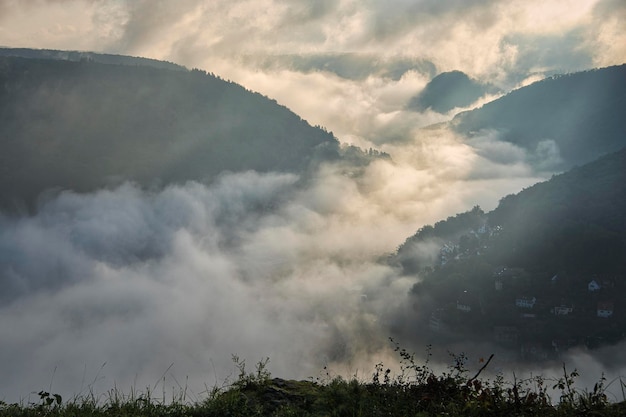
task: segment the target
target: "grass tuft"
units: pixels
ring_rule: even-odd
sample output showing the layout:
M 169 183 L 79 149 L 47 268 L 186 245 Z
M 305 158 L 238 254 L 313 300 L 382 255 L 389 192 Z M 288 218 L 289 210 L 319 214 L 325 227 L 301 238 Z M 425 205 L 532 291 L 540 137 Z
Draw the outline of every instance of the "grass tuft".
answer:
M 153 397 L 150 390 L 125 394 L 113 389 L 103 398 L 91 393 L 65 402 L 60 395 L 45 391 L 38 392 L 39 402 L 25 405 L 0 402 L 0 417 L 28 417 L 32 416 L 85 417 L 113 416 L 120 417 L 148 416 L 159 417 L 265 416 L 288 417 L 328 416 L 332 417 L 427 416 L 438 415 L 461 416 L 626 416 L 626 396 L 619 402 L 609 401 L 606 390 L 610 385 L 617 384 L 624 392 L 626 385 L 620 378 L 607 383 L 604 375 L 591 391 L 580 391 L 573 386 L 579 372 L 563 369 L 563 376 L 554 380 L 547 380 L 539 376 L 506 382 L 500 375 L 492 381 L 480 377 L 491 361 L 493 354 L 474 375 L 470 377 L 465 354 L 451 355 L 451 363 L 446 371 L 436 375 L 429 367 L 430 346 L 424 363 L 418 363 L 413 355 L 392 341 L 401 363 L 400 374 L 395 375 L 381 363 L 375 365 L 371 380 L 361 381 L 355 377 L 348 379 L 326 373 L 327 378 L 307 381 L 298 381 L 273 378 L 268 370 L 269 358 L 259 361 L 252 372 L 247 372 L 245 360 L 233 355 L 233 361 L 238 372 L 236 380 L 207 390 L 205 399 L 188 402 L 186 388 L 180 387 L 180 393 L 167 402 Z M 559 400 L 554 405 L 549 393 L 555 390 L 559 393 Z

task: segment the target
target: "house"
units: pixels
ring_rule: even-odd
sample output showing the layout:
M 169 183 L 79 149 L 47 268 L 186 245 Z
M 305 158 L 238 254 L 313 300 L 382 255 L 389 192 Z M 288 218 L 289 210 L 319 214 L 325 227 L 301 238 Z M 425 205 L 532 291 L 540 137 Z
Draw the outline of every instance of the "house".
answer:
M 514 282 L 525 275 L 526 271 L 522 268 L 512 268 L 504 266 L 500 266 L 493 269 L 492 276 L 494 280 L 496 288 L 496 291 L 500 291 Z
M 533 308 L 537 301 L 535 297 L 517 297 L 515 301 L 516 306 L 522 308 Z
M 442 267 L 443 266 L 448 262 L 455 257 L 456 252 L 458 251 L 458 247 L 457 246 L 450 243 L 445 243 L 441 248 L 439 254 L 439 263 Z
M 612 302 L 608 302 L 604 301 L 606 302 L 600 302 L 598 303 L 597 312 L 597 317 L 608 318 L 612 316 L 614 311 L 614 303 Z
M 553 307 L 550 311 L 555 315 L 560 316 L 564 316 L 569 314 L 573 312 L 573 305 L 567 305 L 563 303 L 561 305 Z
M 471 312 L 472 310 L 472 303 L 470 299 L 471 298 L 468 292 L 464 291 L 460 296 L 457 301 L 456 306 L 457 310 L 467 313 Z
M 429 328 L 433 331 L 438 333 L 443 332 L 447 330 L 447 328 L 444 322 L 443 323 L 442 314 L 443 310 L 442 309 L 438 309 L 433 312 L 430 317 L 429 322 Z
M 595 279 L 588 283 L 588 291 L 593 292 L 600 290 L 601 288 L 600 284 L 599 284 Z

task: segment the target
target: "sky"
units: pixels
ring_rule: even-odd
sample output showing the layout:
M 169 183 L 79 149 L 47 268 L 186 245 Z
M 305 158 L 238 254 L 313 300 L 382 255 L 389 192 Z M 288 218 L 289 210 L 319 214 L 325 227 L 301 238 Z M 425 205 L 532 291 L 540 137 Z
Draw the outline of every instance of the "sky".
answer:
M 410 97 L 421 90 L 434 74 L 458 69 L 479 80 L 497 85 L 505 91 L 551 73 L 562 73 L 623 63 L 626 58 L 626 30 L 622 24 L 626 15 L 626 6 L 622 0 L 523 0 L 505 1 L 483 0 L 460 1 L 456 0 L 317 0 L 204 1 L 197 0 L 165 1 L 160 0 L 0 0 L 0 46 L 81 50 L 151 57 L 211 71 L 278 100 L 314 124 L 328 127 L 343 141 L 358 144 L 383 142 L 384 119 L 401 119 L 412 125 L 426 125 L 440 119 L 440 115 L 403 115 L 400 110 Z
M 324 166 L 307 188 L 300 188 L 293 173 L 229 173 L 213 184 L 188 183 L 148 192 L 129 184 L 88 194 L 63 193 L 45 202 L 35 216 L 17 218 L 0 215 L 0 255 L 11 260 L 11 269 L 3 272 L 11 284 L 11 302 L 0 296 L 0 334 L 4 334 L 0 348 L 0 374 L 14 377 L 0 381 L 0 399 L 26 398 L 41 389 L 73 395 L 107 391 L 112 387 L 160 390 L 189 386 L 189 395 L 201 398 L 204 387 L 222 383 L 235 373 L 230 356 L 236 353 L 250 365 L 269 356 L 271 373 L 288 378 L 316 377 L 327 364 L 335 372 L 368 374 L 377 361 L 394 361 L 387 335 L 397 316 L 411 314 L 406 295 L 414 281 L 378 262 L 422 226 L 478 205 L 490 211 L 502 197 L 552 175 L 530 167 L 523 150 L 483 136 L 471 146 L 443 127 L 419 129 L 451 118 L 461 107 L 446 113 L 407 111 L 406 104 L 440 72 L 459 70 L 480 82 L 493 84 L 504 92 L 546 76 L 626 62 L 626 4 L 621 0 L 492 1 L 432 0 L 227 0 L 0 0 L 0 46 L 90 51 L 148 57 L 210 71 L 277 100 L 310 122 L 331 129 L 342 143 L 378 148 L 392 155 L 393 161 L 376 161 L 357 178 L 344 175 L 340 166 Z M 571 363 L 599 378 L 602 360 L 581 355 L 571 357 Z M 275 211 L 259 214 L 254 208 L 259 201 L 275 201 Z M 481 97 L 473 107 L 498 96 Z

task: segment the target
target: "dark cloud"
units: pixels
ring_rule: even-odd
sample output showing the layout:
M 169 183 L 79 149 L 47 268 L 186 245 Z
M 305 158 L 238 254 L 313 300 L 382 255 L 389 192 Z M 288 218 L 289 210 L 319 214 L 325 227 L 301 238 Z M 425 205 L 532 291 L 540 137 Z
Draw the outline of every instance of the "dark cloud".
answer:
M 323 54 L 302 54 L 250 56 L 244 57 L 245 64 L 258 66 L 265 70 L 276 70 L 287 69 L 304 73 L 317 72 L 328 72 L 350 80 L 362 80 L 370 76 L 387 78 L 397 81 L 409 71 L 415 71 L 429 77 L 435 74 L 436 68 L 431 62 L 423 59 L 404 57 L 394 57 L 384 58 L 371 54 L 349 53 L 337 53 Z
M 620 0 L 601 0 L 596 3 L 593 9 L 593 13 L 595 17 L 602 18 L 623 18 L 626 14 L 626 3 Z
M 339 4 L 339 0 L 299 0 L 295 1 L 287 0 L 278 0 L 277 3 L 282 6 L 286 6 L 288 11 L 283 18 L 283 25 L 294 26 L 318 20 L 328 16 L 337 10 Z
M 518 51 L 514 66 L 515 70 L 510 72 L 508 83 L 513 86 L 531 74 L 540 74 L 544 76 L 580 71 L 594 67 L 593 56 L 593 51 L 583 47 L 585 34 L 582 28 L 576 28 L 566 33 L 550 34 L 523 34 L 519 33 L 506 36 L 501 40 L 505 47 L 513 47 Z
M 139 0 L 138 1 L 128 2 L 126 7 L 127 19 L 123 27 L 123 33 L 117 44 L 118 51 L 135 52 L 140 50 L 151 43 L 158 42 L 158 38 L 162 32 L 164 27 L 179 22 L 187 12 L 193 11 L 198 2 L 195 0 L 183 0 L 175 4 L 160 1 L 154 2 Z
M 490 0 L 462 1 L 455 0 L 441 1 L 434 1 L 428 0 L 415 2 L 411 1 L 397 0 L 390 3 L 370 2 L 373 11 L 371 18 L 372 37 L 378 42 L 382 42 L 401 37 L 421 26 L 434 29 L 433 33 L 426 36 L 439 37 L 445 37 L 448 30 L 459 24 L 468 24 L 481 30 L 485 30 L 495 22 L 496 16 L 494 10 L 496 4 Z M 414 45 L 419 51 L 420 45 Z

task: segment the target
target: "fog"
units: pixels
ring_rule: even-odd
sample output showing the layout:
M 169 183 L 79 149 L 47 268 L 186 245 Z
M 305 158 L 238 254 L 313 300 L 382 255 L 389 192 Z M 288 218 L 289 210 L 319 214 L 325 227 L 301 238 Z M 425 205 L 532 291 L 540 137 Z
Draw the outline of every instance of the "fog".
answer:
M 12 376 L 0 381 L 3 400 L 34 399 L 34 392 L 46 388 L 67 398 L 94 393 L 101 396 L 114 387 L 124 392 L 150 390 L 159 396 L 186 391 L 190 400 L 203 399 L 207 389 L 224 384 L 236 376 L 232 354 L 246 360 L 249 367 L 268 357 L 271 374 L 285 378 L 317 378 L 327 369 L 334 375 L 369 377 L 378 361 L 396 368 L 398 358 L 388 337 L 421 355 L 428 344 L 435 343 L 433 369 L 444 369 L 449 362 L 448 352 L 468 354 L 470 370 L 480 368 L 479 359 L 497 353 L 490 372 L 516 372 L 518 377 L 534 372 L 558 376 L 560 370 L 526 368 L 509 361 L 510 354 L 486 343 L 438 345 L 431 335 L 411 332 L 411 321 L 418 319 L 407 292 L 420 277 L 403 275 L 385 263 L 383 259 L 418 228 L 479 204 L 486 209 L 493 208 L 500 197 L 543 179 L 527 166 L 522 150 L 504 152 L 508 158 L 498 158 L 500 145 L 490 147 L 488 136 L 474 149 L 443 128 L 419 133 L 410 141 L 385 148 L 398 158 L 376 161 L 359 173 L 342 164 L 324 164 L 308 182 L 293 174 L 244 172 L 225 174 L 211 184 L 191 182 L 148 192 L 130 183 L 88 194 L 65 192 L 43 196 L 35 216 L 0 216 L 0 263 L 3 273 L 3 291 L 0 300 L 0 333 L 4 335 L 0 350 L 0 374 Z M 607 348 L 613 359 L 607 363 L 590 352 L 576 352 L 564 359 L 568 366 L 579 368 L 591 387 L 606 369 L 607 376 L 619 375 L 617 348 Z
M 191 183 L 169 186 L 159 191 L 144 191 L 130 183 L 89 194 L 63 192 L 42 198 L 36 215 L 1 217 L 0 258 L 4 277 L 0 319 L 0 332 L 5 335 L 0 350 L 0 372 L 13 378 L 0 382 L 3 398 L 15 400 L 43 387 L 67 395 L 104 391 L 113 387 L 142 389 L 161 383 L 164 372 L 168 390 L 183 382 L 199 397 L 206 386 L 224 382 L 233 373 L 232 354 L 253 362 L 269 356 L 271 372 L 286 378 L 316 377 L 326 365 L 338 372 L 369 372 L 376 360 L 394 361 L 387 338 L 393 335 L 393 320 L 411 313 L 407 294 L 417 277 L 404 277 L 381 261 L 419 227 L 477 204 L 492 208 L 502 195 L 539 180 L 528 168 L 506 176 L 498 175 L 497 162 L 489 162 L 444 129 L 435 137 L 427 135 L 387 149 L 398 155 L 397 160 L 377 160 L 359 174 L 342 165 L 323 165 L 312 180 L 303 183 L 293 174 L 226 173 L 212 184 Z M 475 178 L 478 167 L 483 171 L 493 168 L 493 174 Z

